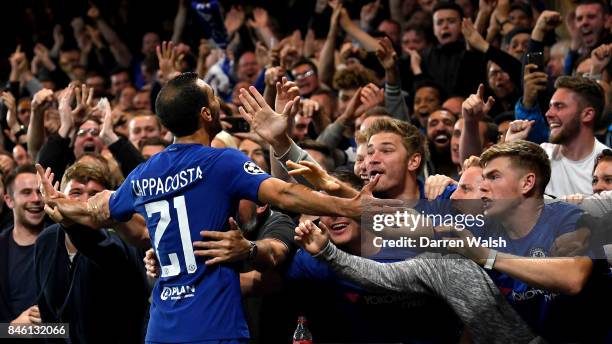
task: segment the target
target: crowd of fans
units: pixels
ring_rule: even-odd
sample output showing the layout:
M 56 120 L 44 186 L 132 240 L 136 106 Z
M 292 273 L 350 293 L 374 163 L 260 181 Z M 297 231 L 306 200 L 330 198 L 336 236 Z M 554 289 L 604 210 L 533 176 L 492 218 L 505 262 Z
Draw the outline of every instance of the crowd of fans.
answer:
M 99 192 L 116 189 L 137 166 L 168 147 L 175 139 L 156 114 L 156 100 L 163 87 L 179 75 L 192 72 L 211 86 L 220 105 L 221 132 L 211 141 L 211 147 L 237 149 L 270 175 L 339 197 L 354 198 L 370 182 L 377 199 L 478 200 L 477 208 L 502 217 L 499 233 L 515 243 L 487 267 L 492 251 L 456 251 L 491 271 L 489 280 L 476 264 L 463 266 L 464 275 L 451 279 L 453 268 L 439 263 L 408 268 L 443 275 L 431 287 L 425 274 L 399 283 L 427 285 L 421 288 L 392 285 L 393 276 L 372 287 L 337 264 L 335 247 L 304 246 L 305 236 L 324 233 L 340 251 L 383 263 L 394 259 L 362 242 L 372 241 L 373 232 L 354 218 L 299 214 L 243 200 L 228 231 L 218 234 L 205 233 L 194 244 L 197 256 L 215 256 L 211 264 L 239 263 L 241 288 L 253 343 L 284 343 L 290 339 L 298 315 L 306 315 L 317 342 L 447 342 L 496 340 L 481 333 L 478 316 L 441 295 L 462 287 L 482 302 L 510 302 L 520 327 L 497 341 L 512 342 L 540 337 L 551 342 L 603 342 L 612 340 L 611 319 L 594 314 L 611 306 L 612 274 L 603 252 L 612 235 L 600 229 L 612 218 L 612 24 L 608 2 L 585 0 L 563 5 L 563 12 L 540 1 L 502 0 L 439 0 L 313 1 L 301 29 L 287 33 L 286 19 L 273 18 L 271 9 L 246 2 L 235 4 L 178 0 L 172 30 L 144 33 L 141 46 L 130 45 L 114 24 L 117 14 L 103 13 L 93 2 L 85 12 L 53 27 L 51 44 L 17 44 L 9 58 L 10 72 L 1 98 L 0 171 L 4 197 L 0 210 L 0 323 L 70 323 L 71 343 L 143 342 L 146 329 L 150 292 L 160 267 L 148 237 L 120 236 L 144 225 L 136 218 L 113 229 L 92 230 L 60 221 L 62 215 L 47 216 L 34 163 L 47 167 L 46 174 L 67 197 L 85 201 Z M 264 259 L 249 259 L 249 242 L 256 242 Z M 552 258 L 543 264 L 519 257 Z M 462 202 L 461 213 L 478 212 Z M 213 254 L 207 240 L 221 242 Z M 286 16 L 299 5 L 289 1 Z M 542 205 L 545 198 L 564 201 Z M 364 265 L 363 274 L 377 268 Z

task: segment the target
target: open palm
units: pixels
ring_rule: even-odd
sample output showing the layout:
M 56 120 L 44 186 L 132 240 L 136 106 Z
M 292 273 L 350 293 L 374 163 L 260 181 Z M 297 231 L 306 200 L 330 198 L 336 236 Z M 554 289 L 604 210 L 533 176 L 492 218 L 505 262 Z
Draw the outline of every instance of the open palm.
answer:
M 287 103 L 292 100 L 299 95 L 299 89 L 296 83 L 291 81 L 288 81 L 286 77 L 282 77 L 281 82 L 277 82 L 276 85 L 275 112 L 282 113 L 285 109 Z
M 283 112 L 279 113 L 273 110 L 265 101 L 262 95 L 258 92 L 256 88 L 251 86 L 248 91 L 245 89 L 241 89 L 240 99 L 243 105 L 239 109 L 240 113 L 250 125 L 255 132 L 268 142 L 274 142 L 280 136 L 286 134 L 288 123 L 288 119 L 290 115 L 295 115 L 299 108 L 299 96 L 287 102 L 284 107 Z
M 294 238 L 298 244 L 300 246 L 309 253 L 313 255 L 320 253 L 327 246 L 329 239 L 328 231 L 326 226 L 320 222 L 318 226 L 313 223 L 309 220 L 301 223 L 295 228 L 295 236 Z

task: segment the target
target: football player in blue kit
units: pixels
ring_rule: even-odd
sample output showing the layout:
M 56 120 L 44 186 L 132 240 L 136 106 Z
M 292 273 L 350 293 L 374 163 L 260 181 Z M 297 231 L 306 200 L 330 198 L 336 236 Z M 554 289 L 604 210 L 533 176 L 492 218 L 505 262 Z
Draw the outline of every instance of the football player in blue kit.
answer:
M 202 229 L 225 228 L 229 217 L 234 214 L 241 199 L 270 204 L 299 213 L 326 215 L 330 213 L 359 219 L 363 198 L 371 198 L 371 187 L 366 188 L 354 199 L 341 199 L 316 192 L 301 185 L 286 183 L 267 174 L 238 150 L 209 148 L 210 142 L 221 129 L 219 118 L 219 103 L 215 97 L 212 88 L 193 73 L 184 73 L 171 80 L 161 90 L 156 101 L 156 112 L 162 124 L 175 135 L 175 143 L 136 168 L 115 192 L 105 191 L 87 204 L 65 199 L 51 189 L 49 181 L 43 180 L 44 195 L 49 209 L 59 210 L 65 218 L 96 228 L 113 221 L 129 221 L 135 213 L 145 218 L 151 241 L 161 266 L 161 276 L 154 288 L 146 341 L 152 343 L 247 343 L 249 334 L 242 307 L 238 270 L 229 265 L 206 266 L 203 259 L 194 256 L 192 243 Z M 280 116 L 272 110 L 258 92 L 243 92 L 246 112 Z M 283 117 L 297 110 L 298 97 L 286 104 Z M 147 233 L 125 233 L 132 236 L 141 237 Z

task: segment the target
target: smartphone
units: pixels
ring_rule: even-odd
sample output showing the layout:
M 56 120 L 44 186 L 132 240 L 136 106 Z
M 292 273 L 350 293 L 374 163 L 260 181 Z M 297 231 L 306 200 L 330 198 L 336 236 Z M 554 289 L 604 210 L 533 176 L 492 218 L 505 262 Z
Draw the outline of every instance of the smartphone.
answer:
M 543 72 L 544 72 L 544 60 L 543 53 L 541 52 L 531 52 L 526 54 L 526 63 L 528 64 L 532 64 L 537 65 L 537 67 L 536 71 Z
M 227 117 L 222 120 L 227 122 L 232 125 L 232 127 L 226 130 L 230 133 L 241 133 L 250 132 L 250 126 L 249 124 L 244 118 L 240 117 Z

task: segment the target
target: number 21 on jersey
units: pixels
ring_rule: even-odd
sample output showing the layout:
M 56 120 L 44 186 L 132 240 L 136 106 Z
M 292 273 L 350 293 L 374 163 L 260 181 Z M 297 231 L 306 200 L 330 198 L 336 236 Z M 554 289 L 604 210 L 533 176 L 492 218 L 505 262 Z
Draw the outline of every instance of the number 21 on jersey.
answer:
M 159 255 L 158 246 L 163 235 L 172 220 L 170 213 L 170 206 L 168 200 L 159 200 L 161 201 L 151 202 L 144 205 L 149 218 L 158 212 L 160 216 L 155 232 L 154 249 L 158 257 L 161 268 L 161 277 L 170 277 L 178 275 L 181 271 L 177 252 L 169 253 L 170 265 L 162 265 Z M 191 239 L 191 235 L 190 230 L 184 195 L 174 197 L 173 202 L 177 217 L 180 237 L 188 275 L 196 272 L 197 267 Z

